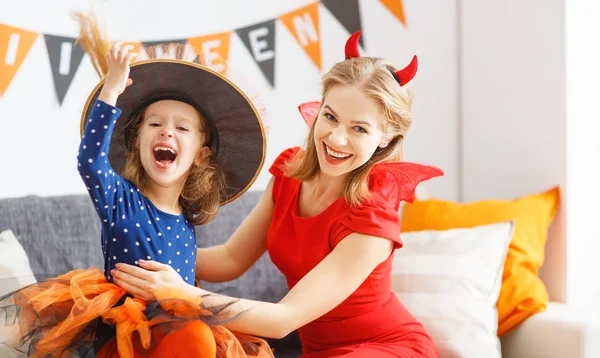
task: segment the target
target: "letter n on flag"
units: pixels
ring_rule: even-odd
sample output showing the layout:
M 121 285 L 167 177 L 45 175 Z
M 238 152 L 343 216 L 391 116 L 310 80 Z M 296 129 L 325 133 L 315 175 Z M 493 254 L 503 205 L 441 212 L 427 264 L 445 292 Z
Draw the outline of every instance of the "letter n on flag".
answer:
M 226 32 L 222 33 L 214 34 L 204 36 L 200 36 L 188 39 L 190 45 L 194 51 L 200 58 L 202 64 L 224 75 L 227 75 L 227 65 L 229 54 L 231 32 Z
M 319 28 L 319 3 L 317 2 L 310 5 L 280 16 L 280 19 L 314 63 L 320 71 L 322 70 L 321 61 L 320 31 Z
M 0 97 L 2 97 L 10 84 L 15 75 L 39 35 L 40 34 L 9 26 L 0 24 Z

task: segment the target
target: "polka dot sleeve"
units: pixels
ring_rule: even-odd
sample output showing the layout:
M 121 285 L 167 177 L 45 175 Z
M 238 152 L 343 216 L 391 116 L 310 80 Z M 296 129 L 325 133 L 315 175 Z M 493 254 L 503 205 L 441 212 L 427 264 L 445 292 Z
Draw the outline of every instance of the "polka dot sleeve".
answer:
M 106 103 L 98 100 L 95 104 L 90 116 L 86 124 L 79 149 L 78 160 L 78 171 L 85 184 L 103 225 L 110 227 L 117 225 L 121 221 L 132 219 L 140 210 L 144 210 L 142 196 L 134 185 L 118 176 L 112 168 L 108 160 L 108 155 L 110 140 L 114 126 L 121 113 L 121 110 Z

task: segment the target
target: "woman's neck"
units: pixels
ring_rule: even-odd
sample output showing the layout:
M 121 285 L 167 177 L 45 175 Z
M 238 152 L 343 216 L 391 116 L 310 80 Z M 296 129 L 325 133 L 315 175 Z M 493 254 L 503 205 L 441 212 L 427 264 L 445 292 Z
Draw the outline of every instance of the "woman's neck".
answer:
M 320 171 L 310 183 L 311 190 L 310 191 L 310 197 L 316 201 L 321 202 L 332 202 L 338 199 L 343 193 L 347 179 L 347 175 L 332 177 L 324 174 Z

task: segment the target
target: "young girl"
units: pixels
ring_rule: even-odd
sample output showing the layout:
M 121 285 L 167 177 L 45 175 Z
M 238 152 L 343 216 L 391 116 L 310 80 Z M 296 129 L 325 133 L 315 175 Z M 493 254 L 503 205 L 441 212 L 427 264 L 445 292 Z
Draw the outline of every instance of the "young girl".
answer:
M 224 245 L 198 250 L 197 280 L 226 281 L 240 276 L 266 251 L 287 279 L 290 291 L 279 303 L 269 303 L 242 299 L 230 306 L 233 312 L 244 312 L 237 319 L 226 324 L 228 328 L 249 334 L 278 338 L 298 329 L 305 357 L 438 357 L 437 350 L 424 328 L 402 305 L 391 290 L 391 267 L 394 250 L 402 247 L 398 209 L 401 201 L 413 201 L 416 184 L 444 173 L 438 168 L 402 162 L 402 144 L 411 122 L 411 97 L 404 87 L 416 73 L 416 59 L 402 71 L 380 58 L 360 57 L 357 44 L 359 33 L 355 33 L 346 43 L 346 59 L 335 65 L 324 77 L 322 99 L 318 115 L 311 127 L 305 149 L 291 148 L 280 154 L 269 170 L 274 176 L 256 207 L 229 240 Z M 194 296 L 209 293 L 197 287 L 186 286 L 170 267 L 151 260 L 139 266 L 120 265 L 113 274 L 117 284 L 138 297 L 151 299 L 162 285 L 181 287 Z M 205 299 L 213 304 L 230 302 L 231 298 L 212 294 Z
M 272 356 L 272 352 L 264 340 L 241 334 L 235 334 L 218 324 L 231 318 L 224 309 L 230 304 L 206 305 L 201 298 L 188 296 L 181 292 L 169 291 L 151 301 L 134 299 L 114 283 L 110 272 L 117 263 L 140 264 L 145 260 L 154 260 L 169 265 L 186 285 L 194 286 L 197 260 L 194 227 L 212 220 L 220 206 L 238 197 L 252 184 L 262 166 L 265 146 L 264 130 L 259 116 L 251 101 L 231 82 L 212 70 L 184 60 L 154 59 L 129 65 L 135 55 L 129 47 L 117 41 L 108 52 L 94 22 L 82 15 L 82 44 L 100 71 L 107 75 L 91 94 L 84 110 L 81 125 L 83 131 L 78 156 L 78 169 L 102 223 L 101 245 L 105 260 L 104 271 L 96 268 L 74 270 L 54 279 L 46 280 L 17 292 L 12 297 L 20 309 L 20 343 L 31 342 L 28 353 L 38 356 L 62 356 L 67 353 L 80 357 L 95 352 L 98 357 L 159 357 L 168 356 L 221 357 Z

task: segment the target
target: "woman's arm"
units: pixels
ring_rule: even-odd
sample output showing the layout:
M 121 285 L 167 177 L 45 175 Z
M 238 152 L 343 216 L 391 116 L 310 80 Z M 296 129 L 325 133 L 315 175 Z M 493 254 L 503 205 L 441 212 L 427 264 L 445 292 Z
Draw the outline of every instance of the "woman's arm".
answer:
M 388 258 L 392 251 L 393 242 L 388 239 L 353 233 L 340 242 L 332 252 L 306 275 L 297 284 L 279 303 L 271 303 L 242 299 L 231 305 L 228 309 L 232 316 L 241 313 L 239 317 L 225 324 L 227 328 L 238 332 L 272 338 L 280 338 L 325 314 L 337 306 L 354 292 L 377 266 Z M 150 300 L 156 291 L 165 287 L 179 287 L 193 295 L 203 295 L 210 292 L 185 284 L 169 266 L 153 262 L 139 262 L 143 269 L 134 266 L 122 265 L 118 272 L 113 273 L 117 284 L 136 296 Z M 207 307 L 231 302 L 233 298 L 212 293 L 203 299 Z
M 196 280 L 211 282 L 222 282 L 236 279 L 252 266 L 266 251 L 267 237 L 267 232 L 271 222 L 274 204 L 272 198 L 273 179 L 267 186 L 259 202 L 226 243 L 211 247 L 197 249 Z
M 280 302 L 276 304 L 247 300 L 241 300 L 230 308 L 232 314 L 243 313 L 240 317 L 226 324 L 227 328 L 244 333 L 274 338 L 283 338 L 291 332 L 320 317 L 339 305 L 357 289 L 377 266 L 388 258 L 392 250 L 393 242 L 388 239 L 379 238 L 353 233 L 339 243 L 331 253 L 296 284 L 293 288 Z M 206 298 L 206 305 L 228 302 L 231 298 L 213 294 Z

